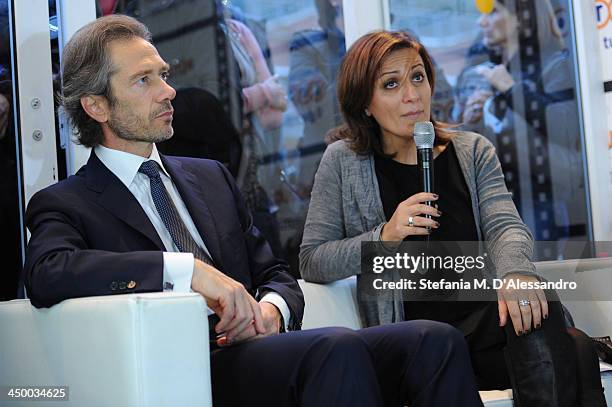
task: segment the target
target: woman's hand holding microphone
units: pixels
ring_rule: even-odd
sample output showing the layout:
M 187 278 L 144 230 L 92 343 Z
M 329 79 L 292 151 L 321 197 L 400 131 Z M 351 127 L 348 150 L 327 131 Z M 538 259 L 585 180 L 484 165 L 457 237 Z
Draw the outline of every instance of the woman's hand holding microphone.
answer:
M 431 201 L 433 202 L 438 199 L 438 195 L 431 193 L 422 192 L 413 195 L 399 204 L 390 220 L 384 226 L 381 233 L 381 241 L 402 241 L 406 236 L 413 235 L 427 235 L 431 232 L 429 228 L 436 229 L 440 226 L 436 219 L 442 214 L 436 207 L 426 205 L 425 202 Z M 431 219 L 426 218 L 425 215 L 432 215 Z

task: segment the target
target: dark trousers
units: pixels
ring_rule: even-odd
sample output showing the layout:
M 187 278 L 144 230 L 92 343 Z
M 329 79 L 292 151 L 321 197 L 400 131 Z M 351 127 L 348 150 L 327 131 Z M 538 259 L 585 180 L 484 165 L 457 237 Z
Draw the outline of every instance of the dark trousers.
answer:
M 231 347 L 214 350 L 211 355 L 213 404 L 220 407 L 243 406 L 300 406 L 369 407 L 384 406 L 437 407 L 460 407 L 482 406 L 473 377 L 468 351 L 462 333 L 448 325 L 431 321 L 411 321 L 353 331 L 345 328 L 328 328 L 291 332 L 251 341 Z

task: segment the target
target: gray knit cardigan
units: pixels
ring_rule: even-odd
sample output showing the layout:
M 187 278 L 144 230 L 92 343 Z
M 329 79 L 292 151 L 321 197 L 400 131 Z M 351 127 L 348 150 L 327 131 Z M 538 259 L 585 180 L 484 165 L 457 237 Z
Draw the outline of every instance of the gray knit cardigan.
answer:
M 364 325 L 368 326 L 403 321 L 403 305 L 400 290 L 388 290 L 376 300 L 363 300 L 359 294 L 364 289 L 360 283 L 361 241 L 379 241 L 382 228 L 386 221 L 380 196 L 373 155 L 358 155 L 349 148 L 347 142 L 340 140 L 327 147 L 316 174 L 299 257 L 301 275 L 305 280 L 318 283 L 327 283 L 354 275 L 358 275 L 357 286 L 361 318 Z M 453 145 L 470 193 L 479 240 L 488 242 L 489 257 L 500 277 L 510 273 L 531 274 L 536 271 L 531 261 L 533 252 L 533 239 L 529 230 L 520 217 L 505 184 L 500 164 L 493 146 L 488 140 L 479 134 L 466 132 L 451 132 Z

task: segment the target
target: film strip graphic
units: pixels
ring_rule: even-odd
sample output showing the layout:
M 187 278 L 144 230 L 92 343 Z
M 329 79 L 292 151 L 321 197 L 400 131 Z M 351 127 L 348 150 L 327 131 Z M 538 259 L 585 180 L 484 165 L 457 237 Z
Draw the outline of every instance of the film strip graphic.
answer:
M 219 93 L 219 98 L 226 112 L 231 117 L 234 124 L 239 128 L 242 120 L 242 103 L 239 95 L 240 89 L 239 85 L 240 83 L 239 68 L 233 57 L 230 45 L 226 33 L 223 28 L 224 24 L 222 6 L 220 3 L 215 1 L 214 5 L 216 9 L 215 24 L 216 49 L 218 65 L 218 70 L 217 81 L 220 85 L 218 89 Z
M 520 186 L 518 155 L 517 145 L 514 137 L 507 134 L 498 136 L 497 151 L 501 164 L 507 188 L 512 195 L 517 210 L 522 214 L 522 196 Z M 508 107 L 507 101 L 502 98 L 494 98 L 495 111 L 500 112 L 505 111 Z
M 527 133 L 528 161 L 530 173 L 531 204 L 533 208 L 533 231 L 535 240 L 554 241 L 562 237 L 585 235 L 586 225 L 557 225 L 555 217 L 553 187 L 553 180 L 551 174 L 551 158 L 548 153 L 549 137 L 546 119 L 546 109 L 549 104 L 572 100 L 575 98 L 573 89 L 547 94 L 541 77 L 544 66 L 541 58 L 535 1 L 517 0 L 515 4 L 515 13 L 519 21 L 519 32 L 520 80 L 523 85 L 522 99 L 523 111 L 515 109 L 512 119 L 516 120 L 516 115 L 522 115 L 527 125 Z M 516 134 L 506 134 L 502 132 L 498 137 L 498 153 L 508 189 L 512 192 L 517 209 L 522 213 L 522 198 L 525 191 L 521 191 L 517 139 Z M 495 100 L 495 108 L 504 112 L 512 101 L 502 97 Z M 556 253 L 538 253 L 539 260 L 543 260 L 556 258 Z
M 533 131 L 528 130 L 529 161 L 531 176 L 531 187 L 535 226 L 534 234 L 536 240 L 557 240 L 558 236 L 554 210 L 553 182 L 550 170 L 550 158 L 547 152 L 548 141 L 548 135 L 546 119 L 546 104 L 537 95 L 544 95 L 545 91 L 540 77 L 544 68 L 541 63 L 540 48 L 536 15 L 536 6 L 534 1 L 518 1 L 516 5 L 520 31 L 519 35 L 521 70 L 524 80 L 535 85 L 534 92 L 525 91 L 524 96 L 525 119 L 528 125 Z

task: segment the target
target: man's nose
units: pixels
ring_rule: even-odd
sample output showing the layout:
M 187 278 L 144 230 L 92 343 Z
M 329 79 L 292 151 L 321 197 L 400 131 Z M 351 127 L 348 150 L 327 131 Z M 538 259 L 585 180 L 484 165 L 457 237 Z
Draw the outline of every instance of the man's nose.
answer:
M 176 94 L 176 90 L 166 82 L 162 80 L 162 90 L 160 94 L 160 100 L 172 100 L 175 98 Z

